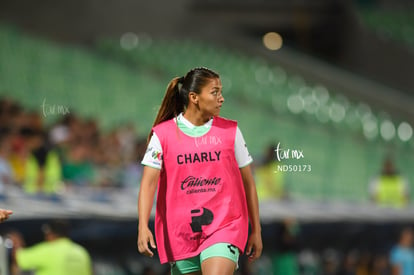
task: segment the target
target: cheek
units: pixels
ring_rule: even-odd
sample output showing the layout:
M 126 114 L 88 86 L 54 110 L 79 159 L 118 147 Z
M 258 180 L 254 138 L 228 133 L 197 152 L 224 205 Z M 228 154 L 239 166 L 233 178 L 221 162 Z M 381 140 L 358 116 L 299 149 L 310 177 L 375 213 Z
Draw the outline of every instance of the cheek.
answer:
M 210 102 L 208 103 L 211 108 L 215 108 L 217 105 L 217 100 L 216 99 L 212 99 L 208 101 Z
M 202 103 L 205 107 L 209 108 L 207 107 L 212 106 L 216 104 L 216 100 L 213 98 L 212 98 L 208 97 L 210 98 L 206 98 L 203 100 L 199 102 Z

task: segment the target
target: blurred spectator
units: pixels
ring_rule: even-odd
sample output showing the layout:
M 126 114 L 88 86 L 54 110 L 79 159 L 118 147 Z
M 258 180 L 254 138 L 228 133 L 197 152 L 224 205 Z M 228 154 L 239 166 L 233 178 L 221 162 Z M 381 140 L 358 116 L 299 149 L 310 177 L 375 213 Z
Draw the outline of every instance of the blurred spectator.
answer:
M 130 123 L 120 127 L 117 132 L 117 139 L 119 140 L 120 148 L 120 154 L 122 158 L 122 162 L 124 163 L 128 163 L 132 161 L 138 162 L 137 161 L 137 159 L 133 159 L 136 157 L 136 136 L 134 124 Z
M 347 253 L 346 253 L 344 258 L 342 262 L 342 265 L 340 270 L 339 275 L 356 275 L 357 273 L 357 269 L 358 253 L 355 251 L 351 251 Z
M 275 151 L 276 147 L 273 143 L 266 148 L 264 155 L 264 158 L 261 164 L 255 168 L 254 172 L 257 192 L 259 201 L 263 201 L 273 199 L 279 199 L 286 198 L 287 194 L 284 182 L 284 176 L 283 172 L 277 170 L 277 161 Z
M 62 118 L 62 120 L 56 122 L 50 129 L 49 134 L 50 142 L 55 146 L 60 146 L 64 147 L 68 142 L 70 138 L 70 131 L 69 127 L 70 123 L 74 116 L 72 115 L 67 115 Z
M 130 157 L 131 158 L 126 161 L 126 165 L 123 172 L 123 177 L 122 186 L 129 188 L 137 188 L 141 179 L 143 170 L 143 166 L 139 162 L 139 160 L 143 159 L 145 153 L 146 147 L 146 139 L 140 139 L 135 142 L 135 146 Z
M 122 180 L 122 164 L 120 147 L 120 143 L 118 137 L 118 133 L 116 129 L 107 134 L 100 136 L 99 143 L 97 146 L 93 147 L 93 162 L 94 168 L 96 172 L 96 180 L 95 185 L 101 187 L 120 187 Z
M 31 129 L 27 126 L 27 117 L 23 111 L 22 107 L 15 103 L 10 103 L 11 105 L 10 109 L 7 113 L 5 121 L 7 126 L 5 127 L 9 127 L 11 136 L 11 150 L 9 158 L 9 162 L 12 169 L 14 182 L 22 187 L 25 175 L 25 166 L 29 151 L 27 147 L 26 142 L 27 136 Z
M 304 249 L 298 253 L 298 261 L 300 272 L 300 274 L 313 275 L 317 275 L 321 274 L 320 267 L 320 259 L 319 254 L 315 252 L 308 249 Z
M 28 248 L 24 248 L 24 242 L 19 234 L 10 233 L 10 237 L 13 242 L 13 254 L 17 268 L 21 270 L 33 270 L 35 274 L 54 275 L 88 275 L 92 274 L 92 266 L 89 254 L 83 247 L 75 243 L 69 239 L 68 234 L 69 226 L 67 222 L 60 220 L 54 220 L 42 226 L 42 230 L 44 234 L 45 241 Z
M 379 254 L 374 257 L 372 265 L 372 275 L 386 275 L 391 274 L 391 269 L 389 263 L 388 256 L 383 254 Z
M 9 157 L 9 162 L 12 170 L 13 176 L 14 181 L 17 185 L 22 186 L 24 181 L 25 175 L 25 166 L 29 153 L 30 153 L 28 149 L 25 141 L 26 137 L 25 136 L 26 132 L 22 130 L 15 130 L 11 135 L 11 151 Z
M 399 208 L 407 205 L 409 197 L 408 185 L 406 181 L 396 170 L 392 160 L 389 156 L 384 160 L 382 171 L 379 177 L 375 179 L 369 186 L 371 197 L 378 205 L 382 206 Z
M 24 190 L 31 194 L 35 194 L 56 195 L 62 188 L 62 170 L 60 160 L 57 153 L 50 145 L 47 138 L 47 134 L 43 132 L 36 131 L 32 132 L 28 141 L 28 145 L 31 150 L 31 152 L 27 160 L 25 167 L 25 173 Z
M 322 274 L 327 275 L 335 275 L 339 273 L 340 267 L 340 252 L 337 250 L 333 248 L 328 248 L 323 251 L 322 256 L 322 262 L 321 260 L 322 266 Z
M 105 160 L 107 164 L 111 167 L 121 166 L 121 144 L 119 138 L 118 130 L 116 129 L 115 129 L 102 137 L 101 141 L 102 145 L 105 150 L 103 151 L 105 155 Z
M 3 209 L 0 208 L 0 222 L 2 222 L 8 219 L 9 217 L 13 212 L 11 210 Z
M 84 186 L 91 185 L 94 181 L 95 177 L 95 173 L 94 168 L 90 160 L 90 149 L 87 143 L 79 141 L 77 142 L 73 142 L 67 150 L 66 154 L 63 161 L 62 168 L 63 178 L 66 183 L 70 186 Z
M 10 147 L 10 143 L 9 130 L 7 129 L 0 129 L 0 200 L 5 198 L 6 194 L 6 186 L 12 183 L 13 181 L 13 177 L 12 170 L 9 164 L 8 157 L 9 159 Z
M 137 187 L 142 171 L 142 167 L 137 159 L 143 154 L 142 140 L 137 141 L 136 132 L 134 124 L 125 124 L 118 127 L 105 134 L 101 134 L 97 119 L 83 119 L 72 113 L 65 115 L 48 130 L 44 127 L 41 113 L 26 110 L 20 105 L 12 100 L 6 99 L 0 99 L 0 119 L 3 128 L 10 128 L 9 140 L 10 153 L 7 158 L 12 174 L 12 181 L 30 193 L 56 194 L 63 186 L 62 182 L 68 183 L 67 187 L 117 187 Z M 0 191 L 2 185 L 0 180 Z
M 272 263 L 274 275 L 294 275 L 299 274 L 298 262 L 297 260 L 298 240 L 300 230 L 298 222 L 292 218 L 287 218 L 282 221 L 281 229 L 278 233 L 277 237 L 276 250 L 277 251 Z
M 97 144 L 99 142 L 100 134 L 99 130 L 98 123 L 95 119 L 88 119 L 82 122 L 82 137 L 85 142 L 91 145 Z
M 99 139 L 100 135 L 96 121 L 91 119 L 85 121 L 72 113 L 66 116 L 51 128 L 50 133 L 51 141 L 57 146 L 60 158 L 62 161 L 62 174 L 63 180 L 68 184 L 67 188 L 90 186 L 95 184 L 98 176 L 94 165 L 95 151 L 100 145 Z
M 40 113 L 33 111 L 31 111 L 26 113 L 26 120 L 25 118 L 26 127 L 27 127 L 35 131 L 40 132 L 44 130 L 43 123 L 43 118 Z
M 412 229 L 407 227 L 401 231 L 398 243 L 393 247 L 390 253 L 390 259 L 392 270 L 392 275 L 414 275 L 414 250 L 412 246 L 413 244 L 413 237 L 414 237 Z
M 367 252 L 364 252 L 359 256 L 356 269 L 356 275 L 371 275 L 372 265 L 372 256 L 371 254 Z

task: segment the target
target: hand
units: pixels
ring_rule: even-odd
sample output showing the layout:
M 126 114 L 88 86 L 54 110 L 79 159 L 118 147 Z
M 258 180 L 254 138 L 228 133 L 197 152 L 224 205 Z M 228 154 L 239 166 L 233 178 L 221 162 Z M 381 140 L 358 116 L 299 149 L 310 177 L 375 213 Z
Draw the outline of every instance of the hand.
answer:
M 153 235 L 149 229 L 150 228 L 146 227 L 142 229 L 139 229 L 137 242 L 138 250 L 140 253 L 146 256 L 153 257 L 154 253 L 152 252 L 150 248 L 155 249 L 156 249 L 156 247 Z M 147 245 L 150 244 L 150 247 Z
M 8 219 L 9 217 L 13 212 L 10 210 L 0 209 L 0 222 L 2 222 Z
M 249 262 L 253 262 L 254 261 L 260 257 L 262 253 L 263 247 L 261 235 L 260 233 L 252 233 L 249 237 L 247 245 L 246 254 L 248 257 Z

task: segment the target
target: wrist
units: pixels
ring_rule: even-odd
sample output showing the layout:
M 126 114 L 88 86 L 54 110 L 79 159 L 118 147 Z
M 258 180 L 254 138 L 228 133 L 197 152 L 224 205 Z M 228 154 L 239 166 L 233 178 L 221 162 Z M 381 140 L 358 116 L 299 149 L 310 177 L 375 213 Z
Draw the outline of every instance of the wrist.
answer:
M 144 223 L 140 223 L 139 222 L 138 227 L 139 232 L 140 230 L 144 230 L 148 229 L 148 223 L 146 223 L 142 222 Z
M 261 234 L 261 226 L 256 226 L 258 227 L 252 227 L 251 230 L 251 234 Z

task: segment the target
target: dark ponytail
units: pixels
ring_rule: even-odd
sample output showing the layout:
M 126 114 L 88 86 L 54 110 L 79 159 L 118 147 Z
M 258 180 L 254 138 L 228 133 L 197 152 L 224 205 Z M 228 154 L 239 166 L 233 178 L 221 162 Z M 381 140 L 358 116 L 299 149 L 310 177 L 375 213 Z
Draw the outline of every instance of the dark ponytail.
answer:
M 179 94 L 179 83 L 183 81 L 183 77 L 177 77 L 172 79 L 168 85 L 162 102 L 154 122 L 153 127 L 176 116 L 180 113 L 184 111 L 184 104 Z M 151 130 L 147 141 L 148 143 L 153 133 L 153 130 Z
M 206 68 L 194 68 L 187 73 L 184 77 L 177 77 L 171 80 L 168 86 L 162 102 L 155 120 L 153 124 L 153 127 L 167 120 L 171 119 L 175 117 L 179 114 L 184 111 L 188 104 L 188 96 L 190 91 L 199 94 L 204 86 L 208 83 L 208 81 L 215 78 L 219 78 L 219 75 L 213 71 Z M 148 143 L 153 133 L 152 129 L 149 134 L 147 143 Z

